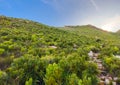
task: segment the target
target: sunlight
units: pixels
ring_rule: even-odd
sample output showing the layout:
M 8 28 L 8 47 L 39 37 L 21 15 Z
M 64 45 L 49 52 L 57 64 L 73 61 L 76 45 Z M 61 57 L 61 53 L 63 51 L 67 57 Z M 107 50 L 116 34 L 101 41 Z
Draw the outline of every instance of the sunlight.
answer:
M 114 31 L 113 28 L 114 27 L 113 24 L 105 24 L 107 25 L 103 25 L 101 28 L 108 31 Z

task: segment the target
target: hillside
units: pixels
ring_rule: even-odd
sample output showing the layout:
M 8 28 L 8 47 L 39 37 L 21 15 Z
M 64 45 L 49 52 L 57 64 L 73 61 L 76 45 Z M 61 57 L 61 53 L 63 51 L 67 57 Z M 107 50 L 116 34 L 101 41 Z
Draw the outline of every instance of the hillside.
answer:
M 116 34 L 120 35 L 120 31 L 119 29 L 116 33 Z
M 88 25 L 84 26 L 80 26 L 66 27 L 59 29 L 56 27 L 52 27 L 36 22 L 29 20 L 0 16 L 0 85 L 97 85 L 101 84 L 101 76 L 98 76 L 102 74 L 98 67 L 97 63 L 92 61 L 90 56 L 88 55 L 91 51 L 95 54 L 100 54 L 96 56 L 98 61 L 100 59 L 105 69 L 104 70 L 109 76 L 117 78 L 116 80 L 113 79 L 108 81 L 113 82 L 120 84 L 120 69 L 119 71 L 120 65 L 120 59 L 115 57 L 115 55 L 120 55 L 120 43 L 119 36 L 113 33 L 110 33 L 96 28 L 96 27 Z
M 86 25 L 82 26 L 66 26 L 61 29 L 63 29 L 70 32 L 77 34 L 80 36 L 85 36 L 91 38 L 97 39 L 101 39 L 105 41 L 109 41 L 107 42 L 114 44 L 119 44 L 120 42 L 120 36 L 116 35 L 116 33 L 108 32 L 99 28 L 96 27 L 92 25 Z
M 80 47 L 83 43 L 87 43 L 83 41 L 85 41 L 89 38 L 85 37 L 81 37 L 82 40 L 79 39 L 81 38 L 71 33 L 51 27 L 41 24 L 27 20 L 12 18 L 2 16 L 0 20 L 0 27 L 1 25 L 0 32 L 1 39 L 0 41 L 1 53 L 1 57 L 5 56 L 4 57 L 6 58 L 10 56 L 19 57 L 22 55 L 24 55 L 26 53 L 32 52 L 32 54 L 33 54 L 35 50 L 41 51 L 41 54 L 40 52 L 39 56 L 42 56 L 42 53 L 43 51 L 43 54 L 47 54 L 44 51 L 53 49 L 52 48 L 52 47 L 56 47 L 60 52 L 61 50 L 61 49 L 69 52 L 70 49 L 72 51 L 74 47 L 75 44 L 77 46 L 75 47 Z M 89 41 L 91 42 L 86 42 L 89 44 L 93 41 Z M 69 48 L 69 49 L 66 48 L 70 47 Z M 4 50 L 4 52 L 1 51 Z M 35 54 L 37 55 L 39 54 Z M 52 49 L 49 49 L 50 48 Z M 49 55 L 49 52 L 48 53 Z

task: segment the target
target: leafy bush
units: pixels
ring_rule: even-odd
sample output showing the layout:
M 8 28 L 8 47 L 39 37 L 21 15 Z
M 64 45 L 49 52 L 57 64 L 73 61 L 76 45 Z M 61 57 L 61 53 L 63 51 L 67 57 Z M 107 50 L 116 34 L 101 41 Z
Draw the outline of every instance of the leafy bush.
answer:
M 19 58 L 14 60 L 10 68 L 8 68 L 7 72 L 8 70 L 8 76 L 9 74 L 10 78 L 15 80 L 17 77 L 19 81 L 19 84 L 25 84 L 26 81 L 30 78 L 34 79 L 33 80 L 33 85 L 37 85 L 39 83 L 42 85 L 44 84 L 43 79 L 45 73 L 45 69 L 46 65 L 41 61 L 39 57 L 35 56 L 26 55 L 26 56 Z
M 45 83 L 45 85 L 63 85 L 61 84 L 65 82 L 62 82 L 62 70 L 59 65 L 58 65 L 54 63 L 53 64 L 49 64 L 47 68 L 46 69 L 46 74 L 44 79 Z
M 6 51 L 4 49 L 0 48 L 0 55 L 4 53 Z
M 7 85 L 7 82 L 6 82 L 8 78 L 8 76 L 6 72 L 0 71 L 0 85 Z

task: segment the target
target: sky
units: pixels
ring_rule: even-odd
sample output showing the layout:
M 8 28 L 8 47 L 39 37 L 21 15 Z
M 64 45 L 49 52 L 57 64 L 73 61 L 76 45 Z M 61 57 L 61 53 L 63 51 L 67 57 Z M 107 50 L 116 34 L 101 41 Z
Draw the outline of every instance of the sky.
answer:
M 0 0 L 0 15 L 3 15 L 12 17 L 28 19 L 42 23 L 48 25 L 52 26 L 61 27 L 67 25 L 85 25 L 90 24 L 98 27 L 105 30 L 115 32 L 120 29 L 120 0 Z

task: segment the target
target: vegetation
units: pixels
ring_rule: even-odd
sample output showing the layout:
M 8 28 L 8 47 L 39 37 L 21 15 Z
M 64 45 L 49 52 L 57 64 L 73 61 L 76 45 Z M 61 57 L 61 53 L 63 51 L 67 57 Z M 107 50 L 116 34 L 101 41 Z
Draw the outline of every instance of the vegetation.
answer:
M 53 27 L 48 26 L 35 22 L 28 20 L 14 18 L 2 16 L 0 16 L 0 70 L 0 85 L 98 85 L 100 79 L 96 76 L 99 75 L 99 71 L 97 66 L 95 62 L 90 62 L 90 59 L 88 55 L 89 51 L 98 52 L 100 53 L 99 58 L 103 60 L 104 64 L 104 65 L 109 73 L 120 78 L 120 59 L 119 59 L 113 56 L 118 55 L 120 54 L 120 38 L 117 34 L 113 33 L 111 33 L 96 29 L 93 28 L 95 27 L 88 26 L 78 27 L 80 26 L 75 27 L 73 26 L 72 28 L 66 27 L 60 29 Z

